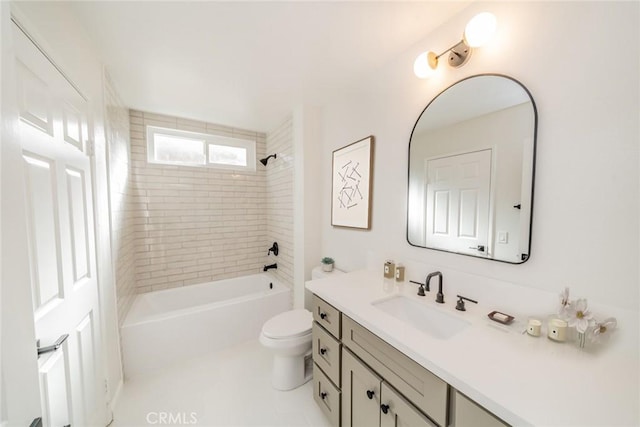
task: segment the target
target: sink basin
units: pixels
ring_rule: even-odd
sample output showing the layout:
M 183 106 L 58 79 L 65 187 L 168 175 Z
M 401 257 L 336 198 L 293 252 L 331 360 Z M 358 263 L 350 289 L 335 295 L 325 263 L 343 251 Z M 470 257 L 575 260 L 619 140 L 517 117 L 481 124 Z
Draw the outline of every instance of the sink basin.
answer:
M 400 295 L 373 302 L 372 305 L 397 319 L 406 323 L 419 330 L 439 339 L 448 339 L 470 326 L 471 323 L 427 305 Z

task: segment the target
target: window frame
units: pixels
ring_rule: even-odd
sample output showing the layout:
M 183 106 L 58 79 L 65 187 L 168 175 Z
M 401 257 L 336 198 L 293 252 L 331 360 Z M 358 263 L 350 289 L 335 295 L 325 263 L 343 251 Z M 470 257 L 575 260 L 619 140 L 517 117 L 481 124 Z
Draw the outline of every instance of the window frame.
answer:
M 162 127 L 158 126 L 146 125 L 147 159 L 148 163 L 173 166 L 192 167 L 201 167 L 246 172 L 256 172 L 256 140 L 251 140 L 231 137 Z M 159 160 L 155 158 L 155 135 L 163 135 L 197 141 L 202 143 L 204 156 L 204 164 L 198 163 L 192 163 L 177 161 L 171 161 Z M 211 145 L 216 145 L 246 149 L 246 166 L 210 162 L 209 150 Z

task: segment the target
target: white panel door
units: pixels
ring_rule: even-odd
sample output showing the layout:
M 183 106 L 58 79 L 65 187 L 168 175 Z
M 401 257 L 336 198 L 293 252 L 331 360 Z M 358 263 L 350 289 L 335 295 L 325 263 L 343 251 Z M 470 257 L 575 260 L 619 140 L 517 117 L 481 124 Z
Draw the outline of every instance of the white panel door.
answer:
M 56 350 L 41 354 L 38 360 L 40 389 L 33 392 L 40 395 L 44 426 L 93 426 L 104 425 L 106 407 L 103 376 L 94 230 L 91 160 L 87 148 L 89 138 L 88 103 L 14 23 L 13 33 L 16 50 L 16 66 L 18 101 L 20 113 L 20 139 L 26 195 L 26 223 L 29 241 L 29 259 L 35 331 L 41 347 L 49 346 L 66 335 L 66 339 Z
M 491 178 L 491 161 L 492 153 L 489 149 L 480 151 L 427 160 L 425 164 L 427 181 L 426 190 L 426 241 L 428 247 L 437 247 L 454 252 L 490 256 L 489 239 L 489 221 Z

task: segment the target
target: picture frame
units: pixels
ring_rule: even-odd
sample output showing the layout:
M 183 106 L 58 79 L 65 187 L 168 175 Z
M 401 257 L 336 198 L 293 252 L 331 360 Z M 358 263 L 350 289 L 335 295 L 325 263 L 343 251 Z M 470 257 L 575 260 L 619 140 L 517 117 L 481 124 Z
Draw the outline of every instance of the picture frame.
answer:
M 332 152 L 332 182 L 331 225 L 337 227 L 343 227 L 369 230 L 371 226 L 371 207 L 374 137 L 371 135 Z

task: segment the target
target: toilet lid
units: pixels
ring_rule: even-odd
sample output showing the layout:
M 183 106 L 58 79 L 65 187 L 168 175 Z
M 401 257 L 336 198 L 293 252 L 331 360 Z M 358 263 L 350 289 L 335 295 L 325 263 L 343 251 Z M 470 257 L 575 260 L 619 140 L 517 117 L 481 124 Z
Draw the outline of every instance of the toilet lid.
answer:
M 279 338 L 291 338 L 309 334 L 312 326 L 312 313 L 305 309 L 297 309 L 281 313 L 275 316 L 263 324 L 262 332 L 266 337 L 278 339 Z

